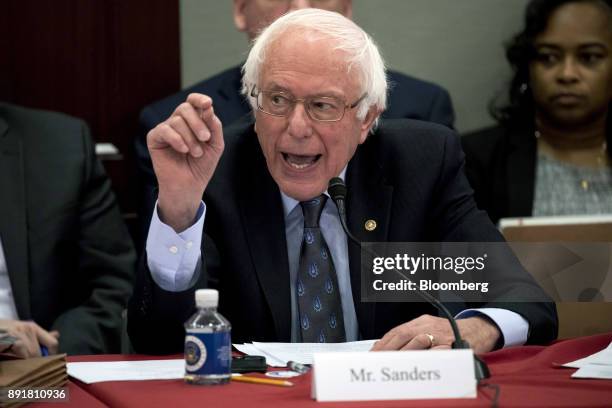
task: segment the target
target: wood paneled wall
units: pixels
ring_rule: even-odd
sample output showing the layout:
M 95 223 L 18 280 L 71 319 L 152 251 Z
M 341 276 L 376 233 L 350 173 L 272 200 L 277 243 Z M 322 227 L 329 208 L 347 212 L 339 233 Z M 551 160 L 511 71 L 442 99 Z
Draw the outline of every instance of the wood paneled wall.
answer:
M 139 131 L 138 114 L 141 108 L 151 102 L 179 90 L 180 77 L 179 5 L 177 0 L 3 0 L 0 4 L 0 99 L 25 106 L 59 111 L 85 119 L 89 124 L 97 142 L 113 142 L 120 150 L 123 156 L 121 160 L 105 162 L 123 212 L 132 218 L 138 207 L 138 192 L 132 144 Z

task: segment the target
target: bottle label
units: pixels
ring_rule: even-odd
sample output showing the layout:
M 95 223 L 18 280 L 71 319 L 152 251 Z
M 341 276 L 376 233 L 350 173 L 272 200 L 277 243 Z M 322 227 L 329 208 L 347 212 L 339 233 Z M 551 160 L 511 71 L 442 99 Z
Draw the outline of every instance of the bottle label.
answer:
M 231 370 L 231 345 L 230 332 L 222 332 L 206 333 L 188 330 L 186 334 L 185 343 L 185 353 L 186 372 L 193 375 L 230 374 Z

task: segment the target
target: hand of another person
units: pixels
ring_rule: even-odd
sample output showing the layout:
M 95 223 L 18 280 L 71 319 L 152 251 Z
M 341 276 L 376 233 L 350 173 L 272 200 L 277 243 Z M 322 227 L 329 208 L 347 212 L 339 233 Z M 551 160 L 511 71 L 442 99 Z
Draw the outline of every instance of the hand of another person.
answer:
M 213 175 L 224 148 L 222 125 L 214 112 L 212 99 L 206 95 L 191 93 L 185 102 L 178 106 L 170 117 L 150 131 L 147 136 L 147 141 L 159 187 L 158 210 L 161 220 L 179 232 L 190 226 L 194 219 L 204 191 Z
M 450 324 L 446 318 L 437 317 L 429 315 L 424 315 L 393 328 L 374 344 L 372 351 L 432 349 L 450 349 L 452 343 L 455 339 Z M 462 337 L 470 344 L 475 353 L 484 353 L 492 350 L 497 342 L 501 334 L 496 325 L 482 317 L 472 317 L 464 319 L 458 319 L 457 324 Z
M 55 331 L 48 332 L 32 321 L 6 320 L 0 320 L 0 327 L 5 333 L 18 339 L 12 346 L 8 346 L 4 350 L 0 349 L 0 352 L 9 352 L 23 358 L 33 357 L 37 357 L 41 356 L 40 346 L 45 346 L 48 350 L 50 354 L 57 354 L 58 350 L 58 344 L 59 332 Z

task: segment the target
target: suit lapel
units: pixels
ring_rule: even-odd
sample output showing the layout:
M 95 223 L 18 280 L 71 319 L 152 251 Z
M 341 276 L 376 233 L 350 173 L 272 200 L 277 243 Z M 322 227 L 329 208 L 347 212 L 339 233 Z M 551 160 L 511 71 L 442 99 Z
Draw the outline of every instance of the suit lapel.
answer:
M 388 242 L 389 227 L 393 190 L 393 186 L 386 184 L 383 175 L 382 166 L 374 155 L 369 153 L 375 151 L 364 145 L 359 147 L 347 170 L 347 185 L 348 189 L 347 204 L 347 223 L 353 234 L 362 242 Z M 361 252 L 359 247 L 349 241 L 349 259 L 352 291 L 361 334 L 363 338 L 373 338 L 375 331 L 375 318 L 376 302 L 361 302 Z M 376 222 L 376 228 L 370 231 L 365 227 L 368 221 Z M 376 142 L 373 140 L 367 140 L 368 144 Z M 379 135 L 370 135 L 371 139 Z
M 516 131 L 508 135 L 509 151 L 506 162 L 506 166 L 507 206 L 509 216 L 527 216 L 532 214 L 534 193 L 535 180 L 536 176 L 535 172 L 537 149 L 535 137 L 533 137 L 533 131 L 525 130 L 519 132 Z
M 266 166 L 265 160 L 254 133 L 249 133 L 241 136 L 253 138 L 254 143 L 246 143 L 249 147 L 243 156 L 250 165 L 243 167 L 245 174 L 239 200 L 239 205 L 252 258 L 255 266 L 255 270 L 271 312 L 274 321 L 276 332 L 276 338 L 280 341 L 291 341 L 291 311 L 289 267 L 285 234 L 284 214 L 279 189 L 269 173 Z
M 22 142 L 17 133 L 10 129 L 7 122 L 0 118 L 0 187 L 4 198 L 0 200 L 0 232 L 10 280 L 18 314 L 20 319 L 30 319 L 29 281 L 26 208 L 25 199 L 25 184 Z

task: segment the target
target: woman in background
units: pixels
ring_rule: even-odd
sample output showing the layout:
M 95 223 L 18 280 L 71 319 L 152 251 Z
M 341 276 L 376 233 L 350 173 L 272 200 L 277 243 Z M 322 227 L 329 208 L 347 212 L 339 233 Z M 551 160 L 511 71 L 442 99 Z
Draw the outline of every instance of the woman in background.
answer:
M 508 45 L 506 54 L 514 73 L 509 92 L 508 106 L 490 109 L 500 125 L 462 137 L 466 158 L 466 170 L 480 208 L 486 210 L 494 223 L 505 217 L 540 216 L 612 213 L 612 170 L 611 166 L 612 122 L 609 117 L 612 89 L 612 0 L 532 0 L 527 7 L 525 28 Z M 612 331 L 612 303 L 585 303 L 557 302 L 560 339 Z
M 611 168 L 612 126 L 609 119 L 609 108 L 612 97 L 612 0 L 532 0 L 527 7 L 525 28 L 508 45 L 506 54 L 514 72 L 509 91 L 509 105 L 502 107 L 492 107 L 492 113 L 499 123 L 497 127 L 482 130 L 463 137 L 467 175 L 475 191 L 475 198 L 480 208 L 486 210 L 494 223 L 504 217 L 612 213 L 612 172 Z

